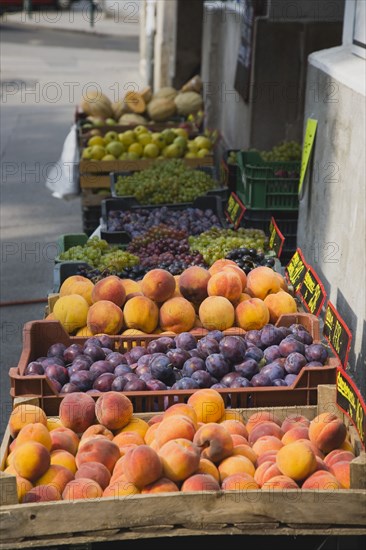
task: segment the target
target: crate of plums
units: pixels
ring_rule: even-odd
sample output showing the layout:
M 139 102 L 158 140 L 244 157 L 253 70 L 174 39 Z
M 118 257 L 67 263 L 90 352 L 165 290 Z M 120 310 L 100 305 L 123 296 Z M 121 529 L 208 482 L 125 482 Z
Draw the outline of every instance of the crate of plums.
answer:
M 25 324 L 23 332 L 23 350 L 17 367 L 10 369 L 11 397 L 38 396 L 42 407 L 50 415 L 56 414 L 63 397 L 71 392 L 84 391 L 96 398 L 102 393 L 108 391 L 123 392 L 130 398 L 137 412 L 160 411 L 177 402 L 186 402 L 190 395 L 200 388 L 215 388 L 221 393 L 227 408 L 297 405 L 309 405 L 317 403 L 317 385 L 335 383 L 337 361 L 326 345 L 320 342 L 319 321 L 315 316 L 305 313 L 282 315 L 275 325 L 269 324 L 258 330 L 227 329 L 223 331 L 198 329 L 174 335 L 140 334 L 108 336 L 78 337 L 68 335 L 58 321 L 33 321 Z

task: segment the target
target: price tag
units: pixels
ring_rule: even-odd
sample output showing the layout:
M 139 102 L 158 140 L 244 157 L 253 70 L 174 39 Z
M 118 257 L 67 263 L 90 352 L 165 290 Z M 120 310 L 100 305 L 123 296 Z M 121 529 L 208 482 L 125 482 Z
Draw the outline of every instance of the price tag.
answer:
M 315 138 L 317 127 L 318 122 L 314 119 L 308 118 L 307 123 L 303 146 L 299 184 L 298 194 L 301 195 L 302 187 L 305 176 L 309 162 Z
M 296 292 L 301 285 L 307 270 L 307 265 L 303 256 L 302 252 L 300 248 L 298 248 L 285 268 L 285 276 L 287 280 L 293 287 Z
M 326 298 L 326 293 L 324 287 L 313 268 L 309 266 L 306 271 L 305 275 L 298 292 L 302 301 L 309 312 L 318 316 L 320 313 Z
M 273 216 L 270 221 L 269 230 L 269 248 L 275 252 L 277 257 L 280 258 L 282 251 L 285 238 L 279 229 L 275 220 Z
M 363 446 L 365 449 L 366 441 L 366 405 L 361 395 L 354 382 L 341 368 L 337 368 L 336 388 L 337 390 L 337 405 L 350 419 L 354 425 L 358 433 Z
M 329 344 L 340 360 L 345 370 L 348 362 L 348 357 L 352 339 L 352 335 L 349 329 L 337 311 L 332 303 L 328 301 L 327 307 L 325 315 L 323 333 Z
M 240 223 L 246 209 L 246 208 L 242 202 L 234 192 L 232 192 L 229 198 L 227 205 L 225 209 L 225 215 L 229 221 L 229 222 L 233 224 L 235 230 L 239 227 Z

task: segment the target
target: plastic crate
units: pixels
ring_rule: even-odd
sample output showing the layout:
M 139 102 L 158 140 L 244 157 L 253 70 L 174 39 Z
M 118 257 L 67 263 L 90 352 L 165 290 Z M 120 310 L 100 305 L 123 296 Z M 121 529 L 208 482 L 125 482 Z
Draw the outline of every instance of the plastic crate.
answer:
M 77 337 L 70 337 L 64 330 L 58 321 L 30 321 L 23 326 L 23 350 L 17 367 L 10 369 L 9 373 L 11 384 L 10 394 L 12 398 L 28 396 L 37 396 L 41 401 L 41 405 L 47 414 L 54 415 L 58 413 L 59 406 L 65 394 L 58 393 L 51 381 L 45 375 L 25 376 L 24 372 L 29 363 L 41 356 L 45 356 L 50 345 L 57 342 L 61 342 L 68 346 L 72 343 L 84 344 L 87 338 Z M 322 384 L 334 384 L 336 379 L 336 368 L 340 361 L 330 357 L 326 366 L 312 368 L 304 367 L 299 374 L 293 385 L 288 387 L 271 387 L 227 388 L 218 390 L 225 402 L 225 406 L 233 408 L 284 405 L 308 405 L 315 404 L 317 399 L 317 385 Z M 186 402 L 188 397 L 197 390 L 163 390 L 157 391 L 122 392 L 131 399 L 135 412 L 148 412 L 161 411 L 176 402 Z M 280 326 L 289 326 L 293 323 L 302 323 L 311 333 L 315 341 L 319 341 L 319 321 L 315 316 L 305 313 L 283 315 L 275 325 Z M 123 353 L 128 351 L 135 345 L 144 346 L 161 335 L 113 336 L 116 349 Z M 198 340 L 205 335 L 197 331 L 195 335 Z M 233 334 L 232 329 L 225 334 Z M 97 399 L 99 394 L 94 394 Z
M 68 250 L 74 246 L 81 246 L 85 245 L 88 239 L 88 235 L 84 233 L 79 234 L 64 234 L 59 237 L 57 241 L 59 250 L 60 253 Z
M 221 198 L 217 195 L 212 194 L 198 197 L 191 203 L 168 204 L 162 205 L 140 205 L 134 197 L 129 197 L 105 199 L 102 203 L 102 213 L 101 238 L 110 243 L 119 244 L 127 244 L 131 241 L 131 237 L 128 232 L 122 231 L 111 231 L 107 229 L 108 216 L 111 211 L 122 210 L 120 211 L 142 209 L 151 211 L 158 208 L 165 207 L 171 210 L 184 210 L 187 208 L 197 208 L 202 210 L 211 209 L 218 218 L 222 227 L 227 227 L 226 219 L 224 217 Z
M 90 237 L 94 231 L 98 228 L 100 224 L 101 212 L 101 205 L 95 206 L 85 207 L 85 205 L 82 209 L 82 223 L 83 229 L 86 235 Z
M 298 189 L 300 169 L 300 162 L 296 161 L 282 162 L 265 162 L 257 152 L 245 152 L 241 151 L 237 153 L 238 168 L 237 173 L 237 193 L 247 208 L 255 209 L 276 210 L 297 210 L 299 202 L 298 199 Z M 276 176 L 277 171 L 282 171 L 288 173 L 287 177 Z
M 237 149 L 229 149 L 224 151 L 222 163 L 223 163 L 223 168 L 226 174 L 226 179 L 228 190 L 229 196 L 232 191 L 236 193 L 237 185 L 237 179 L 238 165 L 236 164 L 228 163 L 228 158 L 230 153 L 233 152 L 237 153 L 240 151 Z

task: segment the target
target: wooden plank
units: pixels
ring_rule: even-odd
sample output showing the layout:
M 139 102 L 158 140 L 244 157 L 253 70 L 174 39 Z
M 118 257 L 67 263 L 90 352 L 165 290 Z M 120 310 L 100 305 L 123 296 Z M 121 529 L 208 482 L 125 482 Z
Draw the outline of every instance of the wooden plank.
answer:
M 17 491 L 16 480 L 15 476 L 6 473 L 0 470 L 0 506 L 18 505 L 18 500 Z
M 133 160 L 97 161 L 81 160 L 79 164 L 79 174 L 90 174 L 94 173 L 107 174 L 111 172 L 136 171 L 143 170 L 151 166 L 158 161 L 154 159 L 141 159 L 137 160 Z M 186 159 L 182 159 L 185 164 L 189 167 L 210 166 L 214 166 L 214 159 L 212 155 L 202 158 Z
M 364 452 L 351 462 L 350 469 L 350 475 L 351 477 L 350 481 L 351 487 L 356 487 L 360 489 L 366 489 L 366 454 Z
M 318 387 L 318 413 L 316 414 L 321 414 L 325 412 L 331 413 L 336 415 L 343 420 L 342 413 L 338 408 L 336 404 L 336 385 L 322 385 Z
M 110 189 L 110 175 L 91 174 L 87 175 L 80 175 L 80 189 L 92 189 L 103 188 Z
M 81 198 L 81 202 L 82 206 L 100 206 L 103 200 L 111 197 L 110 191 L 106 192 L 103 188 L 103 193 L 96 193 L 91 189 L 82 188 Z M 84 176 L 82 177 L 86 177 L 88 176 Z
M 94 501 L 84 501 L 44 503 L 11 506 L 0 513 L 0 540 L 14 537 L 14 526 L 16 522 L 18 538 L 35 537 L 85 532 L 89 525 L 91 531 L 109 529 L 132 529 L 143 526 L 165 525 L 166 519 L 166 511 L 170 510 L 169 519 L 173 525 L 191 524 L 193 516 L 198 524 L 226 524 L 267 522 L 292 523 L 295 517 L 298 525 L 304 524 L 365 527 L 366 521 L 366 491 L 357 490 L 325 491 L 311 491 L 291 490 L 282 492 L 259 490 L 246 493 L 231 492 L 221 493 L 182 493 L 154 495 L 140 495 L 118 499 L 111 498 Z

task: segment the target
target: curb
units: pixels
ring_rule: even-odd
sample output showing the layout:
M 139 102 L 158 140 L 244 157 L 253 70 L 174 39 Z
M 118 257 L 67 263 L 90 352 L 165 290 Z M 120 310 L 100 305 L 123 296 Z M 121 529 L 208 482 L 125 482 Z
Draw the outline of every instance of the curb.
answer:
M 9 27 L 26 28 L 35 30 L 39 29 L 56 31 L 88 34 L 95 35 L 108 38 L 122 38 L 131 37 L 135 38 L 140 36 L 137 34 L 125 35 L 111 34 L 106 31 L 100 31 L 94 28 L 87 29 L 73 28 L 69 26 L 55 26 L 39 23 L 17 22 L 3 21 L 3 16 L 0 16 L 0 25 L 5 25 Z

